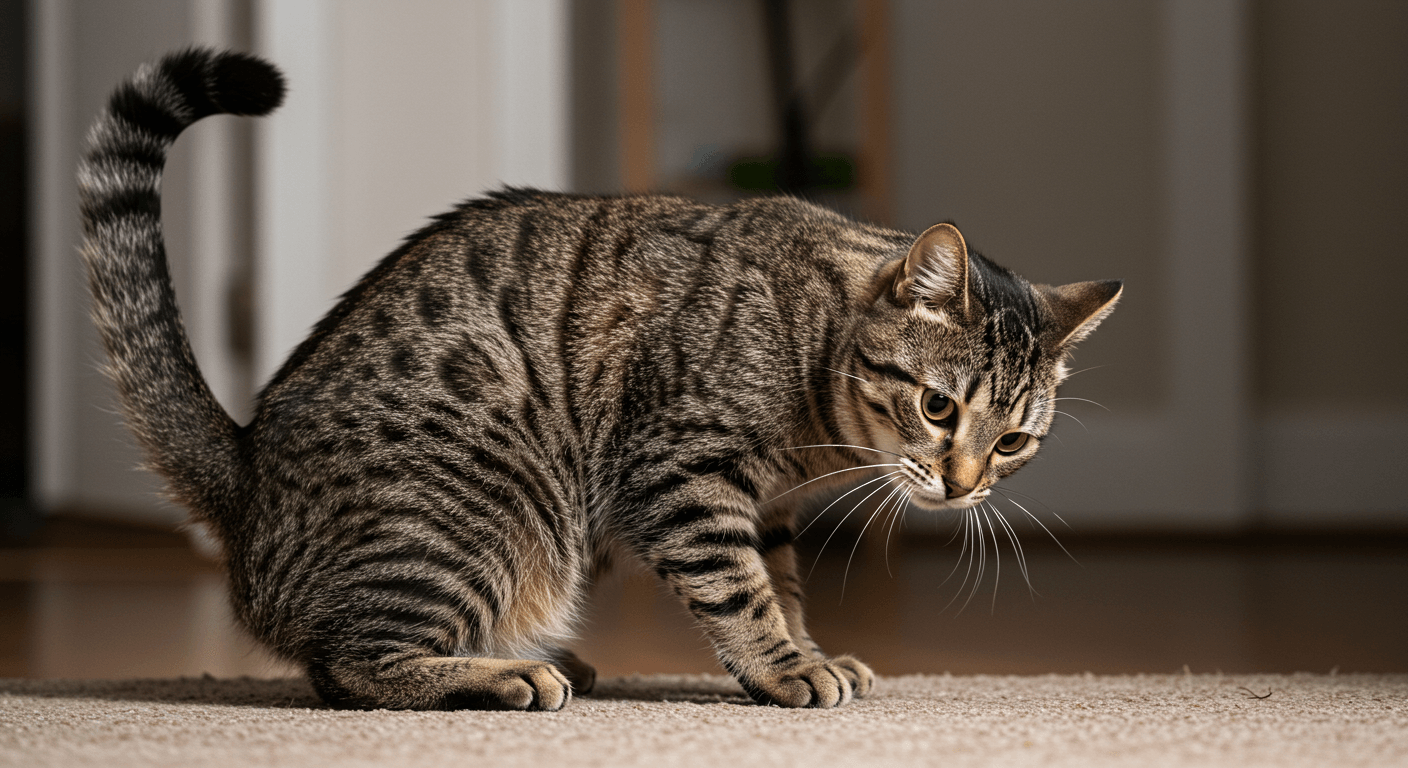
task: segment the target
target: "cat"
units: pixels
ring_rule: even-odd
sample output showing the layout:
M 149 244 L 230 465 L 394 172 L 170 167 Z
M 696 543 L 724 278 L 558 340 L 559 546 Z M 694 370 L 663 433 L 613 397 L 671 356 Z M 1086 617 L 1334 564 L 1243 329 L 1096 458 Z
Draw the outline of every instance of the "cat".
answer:
M 284 99 L 284 79 L 275 67 L 253 56 L 195 48 L 145 66 L 116 90 L 91 131 L 78 176 L 92 306 L 127 422 L 172 496 L 219 540 L 236 617 L 256 639 L 301 666 L 328 705 L 358 708 L 558 710 L 593 684 L 595 672 L 566 648 L 591 584 L 618 557 L 640 560 L 677 593 L 744 690 L 758 702 L 790 707 L 835 707 L 871 691 L 875 676 L 856 658 L 825 655 L 807 632 L 795 559 L 796 487 L 819 478 L 887 477 L 921 510 L 962 510 L 983 501 L 994 483 L 1031 459 L 1049 427 L 1067 353 L 1111 312 L 1123 288 L 1117 281 L 1035 286 L 970 249 L 956 226 L 941 223 L 916 236 L 855 221 L 791 197 L 755 198 L 717 207 L 667 195 L 586 196 L 507 187 L 436 217 L 351 287 L 261 391 L 251 423 L 237 425 L 213 397 L 195 361 L 179 314 L 164 252 L 159 187 L 166 152 L 184 128 L 209 114 L 266 115 Z

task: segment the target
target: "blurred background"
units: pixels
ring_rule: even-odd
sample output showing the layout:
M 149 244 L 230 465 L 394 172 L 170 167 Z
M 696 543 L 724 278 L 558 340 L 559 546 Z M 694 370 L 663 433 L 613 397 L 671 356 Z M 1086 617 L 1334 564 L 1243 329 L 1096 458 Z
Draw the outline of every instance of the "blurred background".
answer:
M 815 636 L 830 650 L 855 652 L 882 672 L 1408 671 L 1408 301 L 1408 4 L 1394 0 L 248 0 L 0 0 L 0 516 L 0 676 L 108 677 L 285 673 L 231 627 L 219 573 L 178 529 L 183 512 L 162 501 L 116 415 L 79 268 L 74 167 L 83 134 L 110 90 L 140 63 L 192 42 L 258 51 L 281 65 L 292 83 L 285 108 L 261 122 L 211 118 L 181 137 L 167 169 L 163 214 L 173 271 L 197 355 L 221 402 L 242 420 L 259 385 L 351 282 L 433 214 L 504 183 L 574 191 L 669 190 L 712 201 L 787 191 L 904 230 L 954 219 L 975 248 L 1038 283 L 1124 278 L 1121 307 L 1078 352 L 1063 416 L 1040 458 L 1004 484 L 1014 495 L 997 505 L 1018 538 L 963 529 L 962 518 L 910 514 L 859 536 L 874 503 L 842 522 L 848 501 L 821 516 L 803 539 Z M 702 637 L 650 579 L 627 571 L 601 585 L 580 649 L 604 673 L 717 670 Z

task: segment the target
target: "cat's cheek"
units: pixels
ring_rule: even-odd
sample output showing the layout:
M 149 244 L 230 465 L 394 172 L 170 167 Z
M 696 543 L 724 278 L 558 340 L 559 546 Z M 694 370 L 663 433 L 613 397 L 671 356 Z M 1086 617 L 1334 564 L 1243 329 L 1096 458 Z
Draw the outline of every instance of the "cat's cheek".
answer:
M 1013 474 L 1022 467 L 1036 455 L 1036 450 L 1023 455 L 1024 456 L 1004 460 L 994 467 L 992 471 L 995 480 L 1004 478 Z

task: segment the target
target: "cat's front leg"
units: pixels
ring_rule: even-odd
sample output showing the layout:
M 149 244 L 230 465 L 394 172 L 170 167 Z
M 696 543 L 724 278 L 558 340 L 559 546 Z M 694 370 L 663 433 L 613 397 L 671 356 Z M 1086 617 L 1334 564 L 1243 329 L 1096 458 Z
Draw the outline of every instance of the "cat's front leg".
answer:
M 768 572 L 750 500 L 740 498 L 734 504 L 719 501 L 722 494 L 714 493 L 676 493 L 659 501 L 649 526 L 647 557 L 656 571 L 679 595 L 712 642 L 721 661 L 756 701 L 784 706 L 829 708 L 848 702 L 854 694 L 853 676 L 841 665 L 798 645 L 789 630 L 788 619 Z
M 798 573 L 794 538 L 795 514 L 788 508 L 779 508 L 766 518 L 760 527 L 759 552 L 764 559 L 772 586 L 787 622 L 788 632 L 797 646 L 813 656 L 827 658 L 820 646 L 812 639 L 806 627 L 804 611 L 805 597 L 802 581 Z M 830 660 L 848 676 L 856 697 L 866 696 L 873 686 L 874 675 L 868 666 L 851 656 L 838 656 Z
M 773 589 L 786 619 L 789 633 L 797 645 L 807 652 L 817 656 L 825 655 L 820 647 L 810 636 L 806 628 L 804 612 L 805 597 L 802 581 L 797 572 L 797 558 L 794 545 L 796 514 L 790 507 L 776 507 L 768 510 L 759 526 L 759 553 L 764 559 Z

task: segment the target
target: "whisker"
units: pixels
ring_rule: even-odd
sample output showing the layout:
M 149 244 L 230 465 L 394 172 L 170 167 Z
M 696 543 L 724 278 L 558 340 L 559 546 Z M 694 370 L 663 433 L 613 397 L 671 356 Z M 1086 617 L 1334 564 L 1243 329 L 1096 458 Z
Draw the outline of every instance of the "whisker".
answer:
M 1009 493 L 1015 494 L 1029 499 L 1036 503 L 1040 504 L 1049 510 L 1049 506 L 1036 497 L 1008 488 L 1003 488 L 994 485 L 989 487 L 1005 496 Z
M 954 597 L 949 604 L 950 605 L 963 595 L 968 579 L 972 574 L 974 565 L 980 563 L 979 547 L 982 535 L 981 529 L 971 508 L 963 510 L 966 522 L 965 543 L 971 533 L 973 545 L 967 549 L 969 555 L 968 564 L 964 579 Z M 980 584 L 983 567 L 979 564 L 977 580 L 974 585 Z M 968 599 L 957 613 L 961 614 L 971 600 L 972 594 L 970 591 Z M 946 610 L 950 606 L 944 606 Z
M 1028 588 L 1030 597 L 1034 600 L 1036 593 L 1032 585 L 1023 547 L 1015 530 L 994 503 L 989 502 L 988 506 L 1009 539 L 1014 551 L 1020 572 Z
M 1053 533 L 1035 516 L 1022 505 L 1014 500 L 1007 499 L 1020 509 L 1039 525 L 1067 555 L 1074 562 L 1078 565 L 1081 565 L 1077 559 L 1070 553 Z
M 779 449 L 782 450 L 793 450 L 809 448 L 847 448 L 891 455 L 900 458 L 907 458 L 901 454 L 883 450 L 846 444 L 819 444 L 817 445 L 796 446 Z
M 884 509 L 887 503 L 896 495 L 904 490 L 903 484 L 894 487 L 890 492 L 880 503 L 870 516 L 858 535 L 855 544 L 848 558 L 846 568 L 843 574 L 843 582 L 841 592 L 841 598 L 843 601 L 848 577 L 849 569 L 853 561 L 854 555 L 858 549 L 865 533 L 869 526 Z
M 821 547 L 805 581 L 809 581 L 826 547 L 846 521 L 864 502 L 877 493 L 885 489 L 885 485 L 881 485 L 880 487 L 868 494 L 855 504 L 850 512 L 847 513 L 838 523 Z M 885 478 L 887 481 L 893 479 L 893 475 L 899 472 L 890 475 Z
M 895 506 L 895 510 L 890 521 L 884 550 L 885 554 L 885 562 L 888 575 L 893 579 L 893 574 L 890 568 L 888 556 L 888 549 L 891 537 L 895 529 L 896 521 L 903 525 L 903 519 L 907 513 L 914 490 L 907 487 L 901 501 L 897 502 Z
M 1113 412 L 1109 408 L 1095 401 L 1083 398 L 1073 397 L 1058 397 L 1054 398 L 1049 398 L 1048 403 L 1066 400 L 1080 401 L 1090 403 L 1102 408 L 1108 412 Z
M 938 586 L 946 585 L 959 570 L 959 565 L 963 565 L 963 556 L 967 549 L 967 540 L 969 540 L 969 519 L 967 519 L 967 510 L 963 510 L 963 519 L 962 523 L 963 533 L 963 547 L 959 551 L 959 557 L 953 563 L 953 568 Z M 957 600 L 963 592 L 963 586 L 967 581 L 967 574 L 963 574 L 963 581 L 943 608 L 939 613 L 943 613 L 953 605 L 953 600 Z
M 951 544 L 954 539 L 957 538 L 958 534 L 962 529 L 962 525 L 955 525 L 954 533 L 950 538 L 943 546 L 946 547 Z M 936 523 L 937 524 L 939 516 L 935 515 Z
M 1097 369 L 1105 367 L 1108 367 L 1109 363 L 1104 365 L 1099 365 L 1090 367 L 1066 374 L 1065 379 L 1069 380 L 1068 379 L 1080 373 Z
M 897 463 L 886 463 L 882 464 L 873 464 L 847 468 L 828 473 L 799 484 L 790 489 L 761 503 L 767 504 L 807 485 L 834 475 L 846 472 L 879 467 L 903 467 L 904 465 Z
M 977 576 L 966 600 L 959 612 L 961 615 L 976 594 L 981 585 L 981 581 L 985 573 L 986 563 L 986 534 L 976 511 L 972 512 L 978 539 L 978 545 L 976 549 L 979 555 Z
M 826 367 L 822 367 L 822 369 L 860 381 L 867 384 L 871 384 L 869 381 L 854 375 Z
M 967 552 L 968 544 L 968 534 L 967 517 L 965 513 L 963 518 L 955 528 L 954 533 L 948 543 L 957 538 L 959 531 L 963 532 L 964 536 L 959 555 L 954 567 L 946 578 L 940 582 L 940 587 L 947 583 L 956 572 L 958 568 L 963 562 L 963 555 Z
M 1053 409 L 1052 413 L 1063 415 L 1074 420 L 1084 429 L 1089 433 L 1089 428 L 1085 426 L 1081 420 L 1074 416 L 1070 414 L 1063 411 Z
M 1016 504 L 1017 502 L 1005 494 L 1008 493 L 1017 493 L 1038 503 L 1045 507 L 1047 512 L 1051 514 L 1069 529 L 1074 530 L 1072 526 L 1061 516 L 1048 505 L 1032 496 L 1015 491 L 1009 488 L 1000 490 L 996 486 L 992 486 L 994 490 L 999 490 L 1008 501 Z M 1003 494 L 1003 490 L 1007 491 Z
M 884 480 L 900 473 L 898 470 L 857 485 L 856 487 L 839 496 L 829 504 L 819 513 L 799 532 L 795 538 L 799 538 L 804 533 L 832 507 L 842 499 L 851 494 L 870 484 Z
M 903 498 L 908 489 L 903 482 L 892 490 L 889 495 L 880 500 L 880 506 L 876 508 L 876 514 L 883 512 L 884 516 L 880 518 L 880 526 L 883 527 L 890 522 L 894 512 L 894 506 L 886 513 L 886 506 L 891 503 Z M 895 575 L 890 573 L 890 538 L 887 534 L 886 541 L 886 574 L 890 574 L 891 579 Z M 855 557 L 856 551 L 853 547 L 849 554 Z M 860 540 L 856 537 L 856 547 L 860 546 Z M 860 533 L 866 534 L 865 528 L 860 528 Z M 846 585 L 842 578 L 842 588 Z M 874 521 L 874 515 L 869 519 Z
M 884 562 L 886 568 L 887 576 L 893 580 L 894 576 L 889 562 L 888 549 L 895 522 L 896 517 L 904 497 L 903 492 L 895 501 L 890 511 L 882 521 L 882 526 L 886 527 L 886 536 L 882 550 Z
M 993 525 L 992 520 L 987 511 L 986 505 L 982 505 L 980 509 L 984 519 L 986 520 L 993 539 L 994 546 L 995 566 L 995 576 L 991 612 L 995 615 L 995 608 L 999 584 L 1000 586 L 1000 553 L 999 542 L 997 538 L 997 530 Z
M 1025 556 L 1024 550 L 1014 529 L 994 503 L 989 502 L 988 505 L 1004 529 L 1017 555 L 1019 568 L 1028 587 L 1033 600 L 1037 593 L 1031 583 Z

